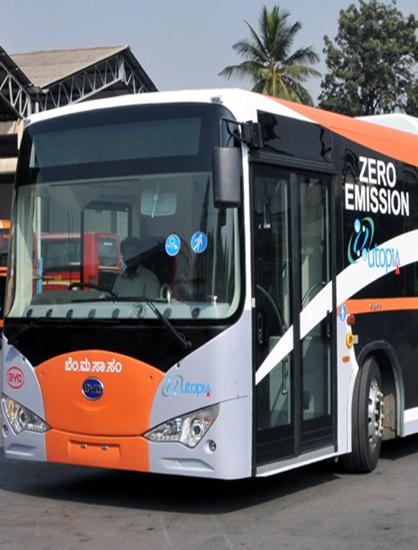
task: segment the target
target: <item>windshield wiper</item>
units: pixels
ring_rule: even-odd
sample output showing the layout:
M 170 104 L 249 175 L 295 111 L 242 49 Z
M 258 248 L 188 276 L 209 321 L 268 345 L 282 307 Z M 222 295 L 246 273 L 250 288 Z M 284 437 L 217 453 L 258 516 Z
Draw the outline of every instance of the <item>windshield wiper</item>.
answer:
M 90 298 L 87 300 L 79 299 L 81 300 L 71 300 L 72 303 L 79 303 L 99 301 L 124 302 L 145 302 L 158 319 L 163 323 L 170 332 L 177 340 L 185 350 L 191 349 L 192 345 L 191 341 L 187 339 L 185 335 L 176 329 L 168 318 L 163 315 L 154 304 L 154 301 L 144 296 L 117 296 L 114 292 L 110 292 L 106 295 L 94 298 Z M 165 303 L 165 300 L 154 300 Z
M 149 307 L 160 321 L 164 324 L 185 350 L 191 349 L 192 345 L 191 341 L 182 333 L 177 330 L 173 325 L 169 319 L 162 314 L 151 300 L 146 297 L 140 297 L 138 301 L 144 301 Z
M 108 301 L 127 302 L 145 302 L 158 319 L 163 323 L 170 332 L 177 340 L 185 350 L 192 348 L 192 344 L 190 340 L 182 333 L 176 329 L 169 319 L 162 314 L 155 305 L 154 301 L 144 296 L 118 296 L 117 299 L 109 297 Z M 165 300 L 157 300 L 161 302 L 165 302 Z
M 111 294 L 85 300 L 71 300 L 71 303 L 84 303 L 97 301 L 118 302 L 145 302 L 154 314 L 166 327 L 169 331 L 176 339 L 185 350 L 192 349 L 192 342 L 182 333 L 175 328 L 168 318 L 163 315 L 157 308 L 152 300 L 144 296 L 117 296 L 112 292 Z M 31 319 L 28 325 L 20 328 L 15 334 L 11 336 L 12 343 L 16 342 L 19 336 L 31 329 L 39 324 L 58 324 L 64 322 L 69 322 L 86 321 L 86 319 L 40 317 L 42 318 Z M 104 323 L 108 322 L 113 324 L 117 323 L 120 324 L 121 320 L 109 319 L 100 319 L 100 323 Z M 165 303 L 165 300 L 160 301 Z

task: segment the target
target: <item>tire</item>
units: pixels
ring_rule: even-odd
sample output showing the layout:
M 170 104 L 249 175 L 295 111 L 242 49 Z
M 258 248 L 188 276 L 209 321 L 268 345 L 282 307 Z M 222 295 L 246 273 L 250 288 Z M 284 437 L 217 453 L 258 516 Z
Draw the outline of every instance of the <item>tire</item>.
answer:
M 352 453 L 342 458 L 342 463 L 345 469 L 353 472 L 364 473 L 373 471 L 376 467 L 380 455 L 383 429 L 383 405 L 382 378 L 378 364 L 374 357 L 368 357 L 357 375 L 354 391 L 352 413 Z

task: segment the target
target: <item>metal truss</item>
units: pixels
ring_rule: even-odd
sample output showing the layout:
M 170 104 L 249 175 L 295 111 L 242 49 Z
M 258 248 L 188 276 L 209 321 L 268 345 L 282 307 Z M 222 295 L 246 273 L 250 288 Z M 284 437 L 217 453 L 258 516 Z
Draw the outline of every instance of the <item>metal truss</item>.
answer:
M 4 101 L 17 117 L 24 118 L 35 112 L 43 111 L 86 100 L 94 96 L 98 96 L 110 89 L 123 91 L 134 94 L 149 91 L 149 84 L 146 79 L 142 80 L 139 71 L 135 71 L 122 52 L 88 67 L 44 89 L 34 87 L 29 83 L 21 83 L 13 74 L 16 70 L 11 59 L 0 56 L 0 100 Z
M 69 77 L 51 86 L 38 97 L 39 105 L 39 110 L 45 110 L 83 101 L 97 95 L 111 88 L 115 88 L 119 84 L 123 84 L 122 89 L 126 89 L 127 92 L 135 94 L 147 91 L 146 84 L 139 78 L 123 55 L 119 54 L 96 64 Z
M 32 104 L 30 92 L 28 90 L 27 86 L 24 86 L 12 73 L 12 69 L 4 60 L 3 56 L 0 56 L 0 99 L 3 100 L 16 116 L 24 118 L 32 113 Z

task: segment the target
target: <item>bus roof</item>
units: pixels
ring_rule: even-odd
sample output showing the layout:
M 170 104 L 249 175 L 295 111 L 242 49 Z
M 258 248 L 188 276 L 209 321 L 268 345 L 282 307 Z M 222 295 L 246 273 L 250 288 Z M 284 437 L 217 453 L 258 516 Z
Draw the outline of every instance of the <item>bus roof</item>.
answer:
M 303 115 L 310 120 L 335 133 L 363 146 L 387 156 L 414 166 L 418 166 L 418 135 L 391 128 L 367 121 L 342 115 L 327 111 L 279 99 L 271 98 L 275 101 L 287 106 L 296 112 Z
M 418 136 L 418 118 L 402 113 L 391 113 L 387 114 L 383 114 L 366 116 L 356 117 L 357 119 L 370 122 L 376 124 L 410 133 L 417 134 Z
M 80 104 L 68 106 L 34 115 L 27 120 L 27 124 L 67 115 L 99 109 L 128 106 L 164 103 L 193 102 L 201 102 L 205 103 L 216 102 L 222 103 L 235 115 L 238 120 L 257 120 L 257 111 L 263 111 L 300 120 L 317 124 L 343 137 L 379 153 L 414 166 L 418 166 L 418 120 L 415 119 L 416 133 L 413 126 L 404 123 L 398 122 L 380 119 L 364 119 L 354 118 L 313 107 L 237 89 L 215 89 L 166 92 L 154 92 L 141 94 L 121 96 L 89 101 Z

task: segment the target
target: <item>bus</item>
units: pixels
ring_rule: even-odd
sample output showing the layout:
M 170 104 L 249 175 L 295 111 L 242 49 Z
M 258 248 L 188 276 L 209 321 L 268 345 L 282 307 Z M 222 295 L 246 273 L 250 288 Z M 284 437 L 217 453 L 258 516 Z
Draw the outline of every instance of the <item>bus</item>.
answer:
M 118 236 L 111 233 L 86 231 L 83 235 L 83 241 L 79 233 L 46 233 L 41 235 L 42 261 L 40 275 L 37 283 L 43 285 L 43 291 L 65 290 L 70 284 L 78 284 L 82 280 L 90 284 L 96 284 L 103 288 L 112 289 L 117 275 L 121 268 L 120 242 Z M 83 259 L 80 263 L 81 248 L 83 251 Z
M 17 166 L 3 338 L 2 428 L 6 458 L 32 460 L 206 478 L 235 479 L 271 475 L 325 459 L 339 460 L 350 471 L 369 472 L 376 467 L 383 441 L 418 433 L 418 384 L 416 371 L 418 316 L 418 141 L 413 122 L 401 114 L 375 123 L 245 91 L 231 89 L 153 93 L 99 100 L 33 115 L 26 122 Z M 79 249 L 80 282 L 48 290 L 42 285 L 43 233 L 83 235 L 87 232 L 117 234 L 121 245 L 123 263 L 113 285 L 90 284 L 83 274 L 83 251 Z M 412 131 L 402 129 L 410 121 Z
M 3 328 L 3 309 L 5 293 L 5 289 L 7 272 L 7 264 L 8 248 L 10 225 L 10 220 L 6 220 L 2 219 L 4 220 L 0 220 L 0 334 Z

